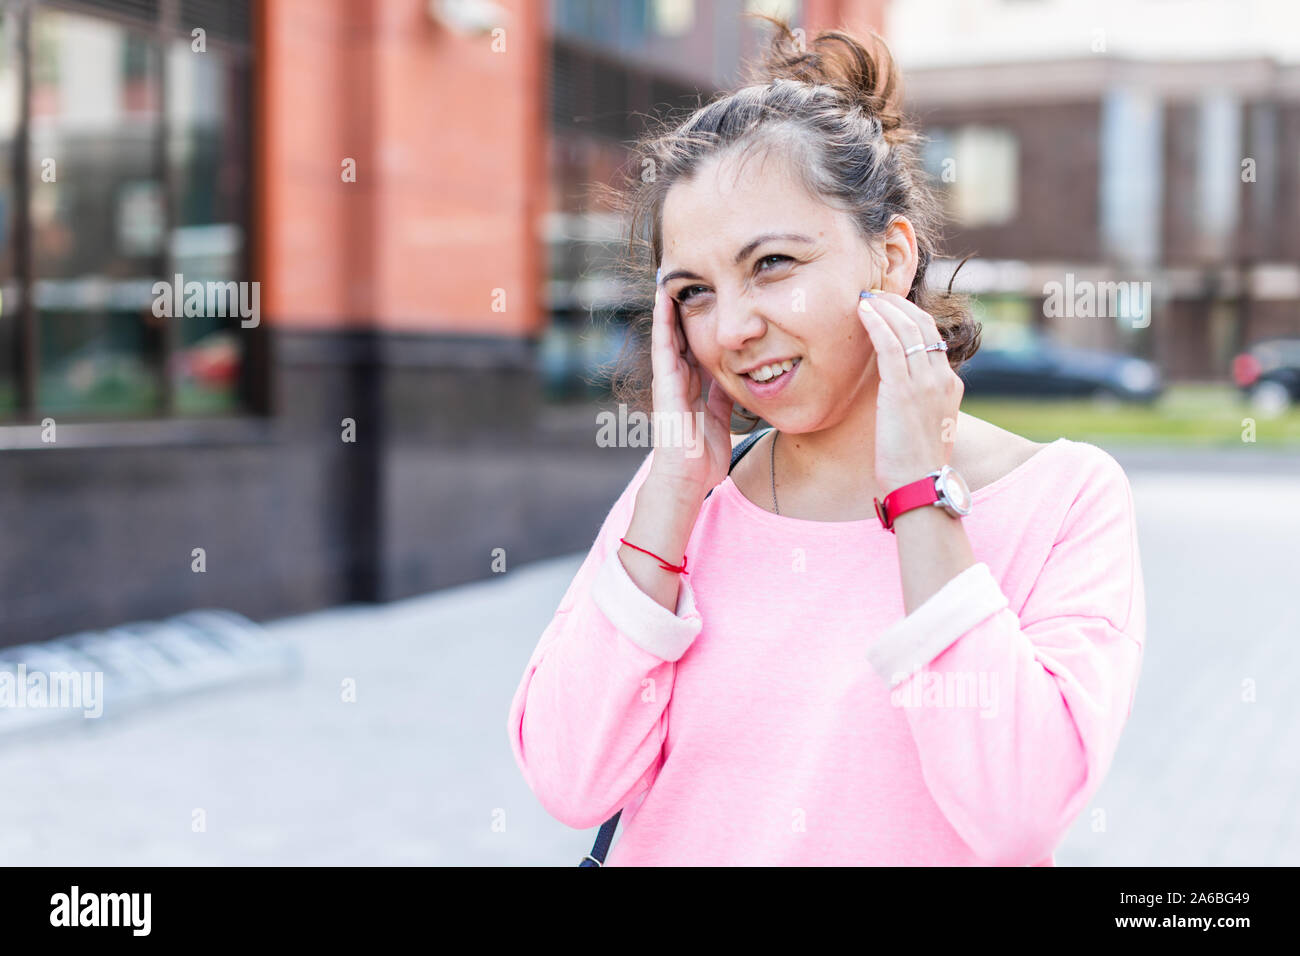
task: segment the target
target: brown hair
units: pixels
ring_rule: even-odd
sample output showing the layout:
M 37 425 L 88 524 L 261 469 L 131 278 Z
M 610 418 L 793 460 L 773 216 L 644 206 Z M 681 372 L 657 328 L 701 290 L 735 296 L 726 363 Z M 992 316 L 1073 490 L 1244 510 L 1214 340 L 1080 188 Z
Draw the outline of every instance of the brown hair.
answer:
M 904 216 L 913 224 L 917 245 L 917 269 L 907 298 L 932 315 L 948 347 L 947 356 L 954 370 L 971 357 L 979 347 L 980 326 L 972 317 L 965 295 L 926 287 L 926 271 L 936 253 L 941 214 L 919 162 L 919 134 L 905 122 L 901 110 L 901 77 L 884 41 L 874 33 L 861 40 L 841 30 L 820 31 L 806 49 L 784 21 L 762 14 L 751 15 L 776 25 L 768 49 L 743 86 L 700 107 L 677 124 L 669 118 L 638 143 L 639 165 L 612 195 L 628 226 L 627 258 L 621 265 L 632 288 L 652 288 L 662 253 L 662 210 L 665 197 L 673 184 L 693 176 L 705 160 L 733 147 L 744 153 L 776 146 L 787 151 L 807 190 L 848 213 L 867 242 L 880 238 L 895 217 Z M 616 400 L 647 412 L 651 410 L 650 312 L 633 317 L 624 348 L 611 369 L 611 387 Z M 760 419 L 743 409 L 736 413 L 751 431 Z

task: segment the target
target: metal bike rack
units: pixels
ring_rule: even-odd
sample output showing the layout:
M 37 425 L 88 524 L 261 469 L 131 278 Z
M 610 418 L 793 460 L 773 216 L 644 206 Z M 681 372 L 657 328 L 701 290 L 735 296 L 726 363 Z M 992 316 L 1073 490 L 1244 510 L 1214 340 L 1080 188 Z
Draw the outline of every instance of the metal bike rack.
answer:
M 18 674 L 63 674 L 90 675 L 100 682 L 102 718 L 130 711 L 150 703 L 237 683 L 281 679 L 297 674 L 301 666 L 298 651 L 286 641 L 273 636 L 260 625 L 230 610 L 202 609 L 154 622 L 132 622 L 98 632 L 85 631 L 52 640 L 0 649 L 0 681 L 8 681 L 10 697 L 28 692 L 18 685 Z M 85 719 L 86 707 L 18 705 L 0 693 L 0 740 L 41 727 L 74 722 L 83 725 L 99 722 Z

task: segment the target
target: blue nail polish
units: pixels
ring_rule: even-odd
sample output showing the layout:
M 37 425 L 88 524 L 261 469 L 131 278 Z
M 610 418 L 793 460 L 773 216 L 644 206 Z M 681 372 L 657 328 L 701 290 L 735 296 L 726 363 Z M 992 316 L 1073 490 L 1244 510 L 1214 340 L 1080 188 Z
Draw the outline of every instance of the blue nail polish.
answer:
M 662 269 L 660 266 L 656 273 L 656 284 L 657 286 L 661 284 Z
M 876 296 L 869 291 L 861 291 L 860 294 L 860 299 L 867 298 L 873 298 Z

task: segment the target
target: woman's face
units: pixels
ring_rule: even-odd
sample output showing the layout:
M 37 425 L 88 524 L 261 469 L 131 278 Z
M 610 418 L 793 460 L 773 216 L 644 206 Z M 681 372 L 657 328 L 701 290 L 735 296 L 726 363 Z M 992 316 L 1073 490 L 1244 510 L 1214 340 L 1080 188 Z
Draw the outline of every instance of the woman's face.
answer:
M 738 403 L 779 428 L 793 432 L 813 431 L 838 422 L 876 380 L 875 353 L 857 312 L 859 291 L 882 286 L 882 272 L 846 214 L 809 195 L 795 179 L 780 152 L 752 157 L 737 178 L 735 158 L 709 160 L 693 179 L 672 185 L 665 199 L 663 214 L 663 287 L 676 301 L 687 341 L 698 361 Z M 796 368 L 755 391 L 746 370 L 783 359 L 799 359 Z

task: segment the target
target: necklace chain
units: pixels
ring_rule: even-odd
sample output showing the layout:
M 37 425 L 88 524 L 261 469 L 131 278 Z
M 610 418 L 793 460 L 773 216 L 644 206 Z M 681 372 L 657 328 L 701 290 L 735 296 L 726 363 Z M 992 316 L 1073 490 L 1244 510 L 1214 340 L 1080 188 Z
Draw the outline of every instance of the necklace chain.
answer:
M 773 433 L 773 440 L 771 448 L 771 482 L 774 510 L 778 516 L 780 513 L 777 504 L 774 463 L 776 439 L 779 433 L 774 428 Z

